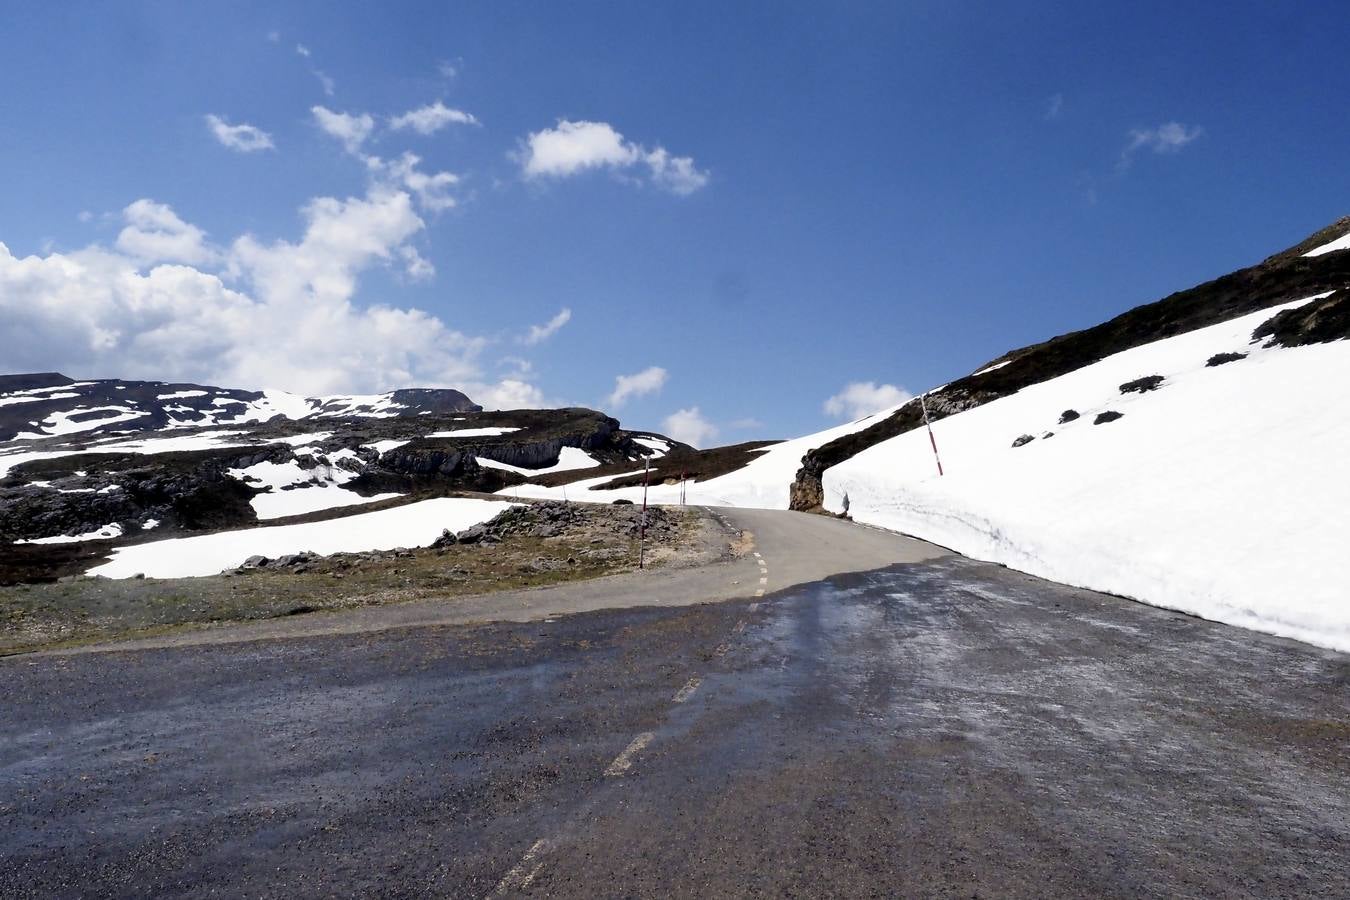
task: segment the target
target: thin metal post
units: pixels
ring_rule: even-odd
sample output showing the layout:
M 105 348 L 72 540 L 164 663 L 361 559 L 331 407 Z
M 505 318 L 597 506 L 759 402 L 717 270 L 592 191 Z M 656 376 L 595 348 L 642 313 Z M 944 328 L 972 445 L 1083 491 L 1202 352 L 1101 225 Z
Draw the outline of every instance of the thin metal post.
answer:
M 927 412 L 925 400 L 926 394 L 921 394 L 919 398 L 924 421 L 928 434 L 936 462 L 939 476 L 943 476 L 944 473 L 938 450 Z

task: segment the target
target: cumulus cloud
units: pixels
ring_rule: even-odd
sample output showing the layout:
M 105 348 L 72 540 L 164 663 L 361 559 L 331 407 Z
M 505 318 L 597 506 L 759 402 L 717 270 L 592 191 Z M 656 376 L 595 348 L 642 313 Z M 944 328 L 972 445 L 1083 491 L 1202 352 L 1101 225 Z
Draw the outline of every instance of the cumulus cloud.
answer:
M 478 120 L 473 115 L 457 109 L 447 107 L 440 101 L 414 109 L 390 119 L 390 127 L 396 130 L 411 129 L 422 135 L 429 135 L 452 124 L 478 124 Z
M 247 153 L 275 148 L 271 135 L 252 125 L 246 124 L 231 125 L 221 117 L 214 114 L 207 114 L 205 120 L 212 134 L 223 146 L 241 153 Z
M 119 250 L 143 263 L 172 262 L 196 265 L 215 261 L 219 255 L 217 250 L 207 245 L 204 230 L 183 221 L 169 206 L 141 198 L 124 208 L 123 215 L 126 224 L 117 237 L 116 245 Z
M 900 405 L 912 399 L 913 395 L 898 386 L 867 381 L 850 383 L 839 392 L 826 400 L 823 406 L 824 412 L 829 415 L 852 420 L 875 413 L 887 408 Z
M 696 406 L 678 410 L 665 418 L 663 422 L 663 432 L 669 437 L 697 448 L 716 438 L 719 429 L 703 417 L 699 408 Z
M 544 325 L 532 325 L 527 333 L 521 338 L 521 342 L 528 346 L 534 346 L 550 338 L 570 321 L 572 314 L 570 308 L 564 308 Z
M 1199 126 L 1188 126 L 1174 121 L 1165 123 L 1154 128 L 1130 130 L 1129 139 L 1121 154 L 1119 165 L 1122 169 L 1128 167 L 1137 153 L 1146 150 L 1158 154 L 1168 154 L 1177 152 L 1203 135 L 1203 129 Z
M 660 390 L 667 381 L 668 373 L 664 368 L 652 366 L 637 373 L 617 376 L 614 390 L 607 399 L 608 407 L 619 408 L 630 398 L 648 395 Z
M 361 147 L 374 130 L 375 124 L 373 117 L 368 114 L 352 114 L 344 112 L 337 112 L 320 105 L 310 108 L 316 123 L 323 132 L 341 141 L 348 153 L 359 154 Z
M 0 347 L 0 371 L 61 370 L 77 374 L 184 380 L 247 387 L 273 386 L 308 394 L 375 391 L 413 385 L 459 387 L 486 404 L 523 407 L 541 399 L 533 385 L 512 378 L 496 384 L 483 379 L 478 360 L 488 341 L 461 333 L 426 311 L 379 304 L 357 305 L 356 295 L 361 275 L 375 267 L 405 264 L 412 239 L 425 228 L 409 192 L 374 183 L 362 197 L 312 199 L 301 211 L 303 226 L 299 239 L 264 241 L 247 234 L 214 251 L 205 242 L 202 230 L 184 221 L 167 205 L 142 199 L 123 210 L 127 224 L 113 250 L 94 245 L 74 252 L 16 257 L 0 243 L 0 320 L 5 321 L 6 340 Z
M 598 168 L 625 172 L 646 167 L 651 184 L 680 195 L 690 194 L 708 183 L 709 173 L 697 169 L 691 157 L 675 157 L 662 147 L 649 150 L 638 144 L 628 141 L 608 123 L 600 122 L 559 120 L 556 127 L 531 133 L 523 142 L 518 156 L 525 178 L 563 178 Z
M 415 153 L 407 152 L 391 160 L 363 152 L 364 145 L 375 129 L 375 119 L 367 113 L 356 114 L 332 111 L 322 106 L 314 106 L 311 110 L 316 123 L 324 133 L 340 141 L 347 152 L 364 163 L 373 181 L 395 189 L 406 190 L 416 197 L 421 208 L 433 212 L 439 212 L 455 206 L 457 201 L 450 192 L 461 181 L 458 175 L 444 171 L 429 173 L 419 168 L 422 161 Z

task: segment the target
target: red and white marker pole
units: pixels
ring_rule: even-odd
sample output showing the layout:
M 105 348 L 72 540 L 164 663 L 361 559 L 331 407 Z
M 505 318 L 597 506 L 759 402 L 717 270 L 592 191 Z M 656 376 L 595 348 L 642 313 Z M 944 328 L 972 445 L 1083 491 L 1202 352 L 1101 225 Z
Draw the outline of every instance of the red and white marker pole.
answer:
M 925 399 L 926 394 L 920 395 L 921 408 L 925 425 L 927 430 L 937 466 L 939 476 L 943 476 L 944 473 L 938 450 L 927 412 Z
M 650 457 L 646 457 L 644 468 L 643 495 L 642 508 L 640 522 L 640 552 L 639 569 L 645 568 L 645 529 L 647 514 L 647 493 L 650 465 Z

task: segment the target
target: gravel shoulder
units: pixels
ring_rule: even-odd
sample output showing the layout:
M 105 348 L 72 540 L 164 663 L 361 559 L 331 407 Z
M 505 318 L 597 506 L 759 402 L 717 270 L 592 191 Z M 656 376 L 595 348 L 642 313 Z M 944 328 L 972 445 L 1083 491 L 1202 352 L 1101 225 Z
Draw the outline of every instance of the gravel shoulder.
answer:
M 319 557 L 303 555 L 254 560 L 254 564 L 209 577 L 173 579 L 133 579 L 69 578 L 56 582 L 0 587 L 0 655 L 85 646 L 119 638 L 172 640 L 187 629 L 227 627 L 233 623 L 302 618 L 328 618 L 343 611 L 381 608 L 431 599 L 453 603 L 464 598 L 585 581 L 637 570 L 639 561 L 638 510 L 631 506 L 536 503 L 510 511 L 490 528 L 475 527 L 434 547 Z M 729 554 L 730 537 L 704 512 L 694 508 L 649 509 L 645 564 L 653 570 L 704 563 Z

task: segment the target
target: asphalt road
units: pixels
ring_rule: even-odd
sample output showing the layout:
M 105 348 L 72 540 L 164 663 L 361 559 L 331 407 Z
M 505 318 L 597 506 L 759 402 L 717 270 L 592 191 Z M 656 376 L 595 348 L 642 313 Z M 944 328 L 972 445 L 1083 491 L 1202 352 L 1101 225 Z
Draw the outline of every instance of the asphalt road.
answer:
M 1043 581 L 917 547 L 916 561 L 720 603 L 584 612 L 541 621 L 411 627 L 260 641 L 0 661 L 0 896 L 549 896 L 553 897 L 818 896 L 1350 896 L 1350 657 Z M 820 543 L 815 528 L 784 517 L 781 536 L 760 521 L 759 551 L 771 576 L 802 541 Z M 878 534 L 836 523 L 840 540 Z

